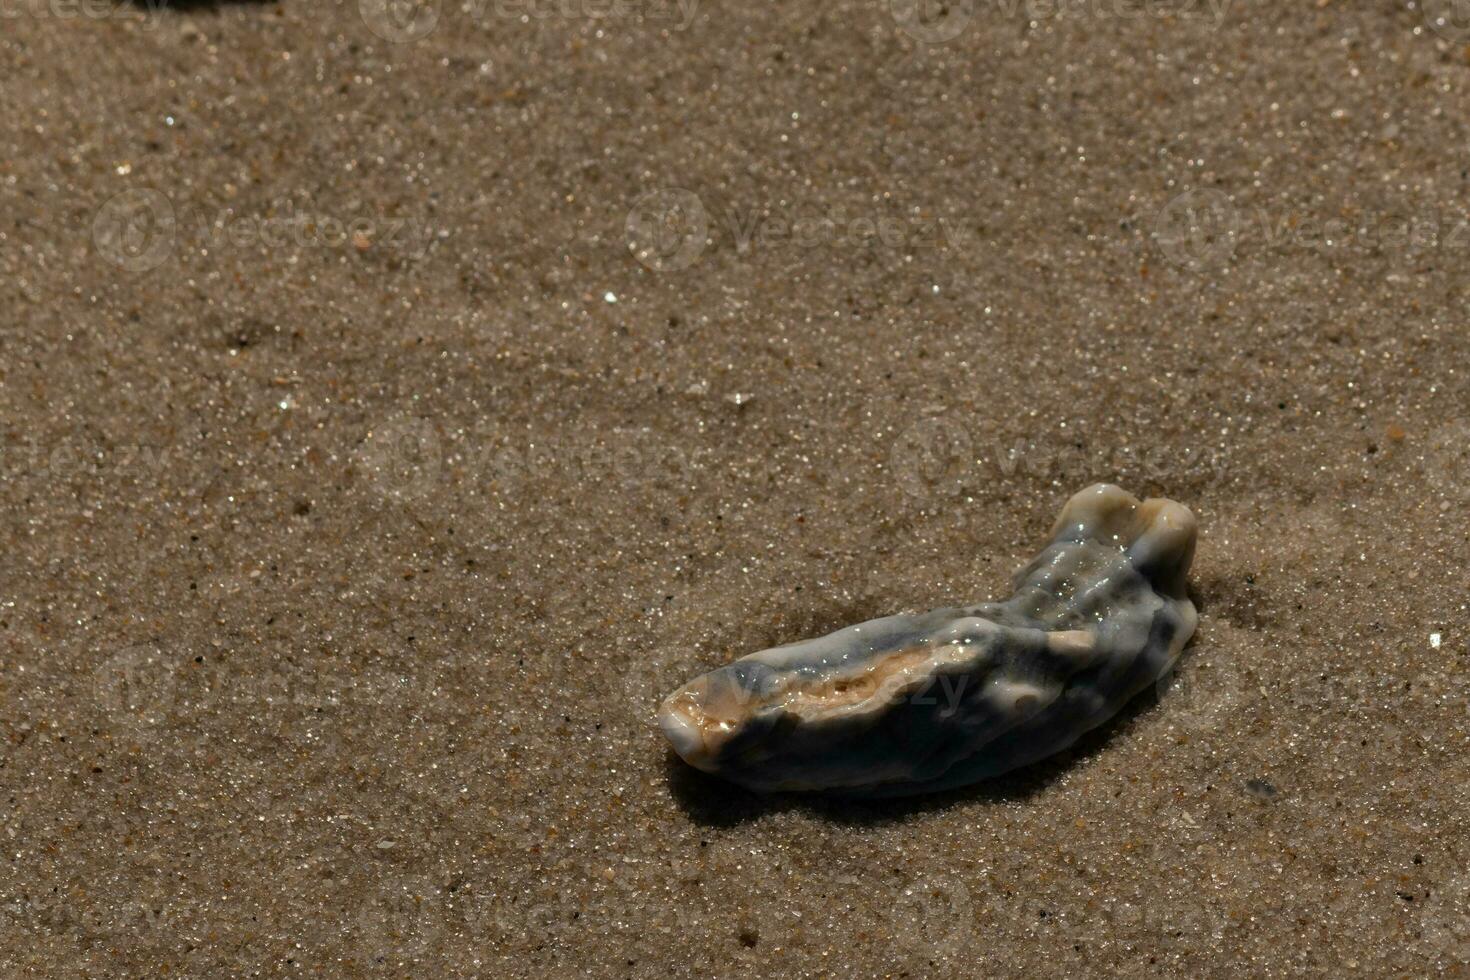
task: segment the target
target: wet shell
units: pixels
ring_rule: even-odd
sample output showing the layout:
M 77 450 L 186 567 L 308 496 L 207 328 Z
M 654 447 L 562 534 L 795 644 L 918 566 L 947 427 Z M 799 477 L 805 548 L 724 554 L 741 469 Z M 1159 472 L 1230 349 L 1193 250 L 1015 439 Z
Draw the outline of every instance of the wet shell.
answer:
M 757 790 L 829 790 L 866 795 L 902 795 L 954 787 L 993 777 L 1059 751 L 1118 712 L 1130 699 L 1166 674 L 1196 627 L 1197 613 L 1185 590 L 1195 545 L 1196 521 L 1186 506 L 1164 499 L 1139 500 L 1116 486 L 1100 484 L 1079 492 L 1066 504 L 1043 551 L 1017 575 L 1014 594 L 1008 600 L 876 619 L 818 638 L 754 653 L 699 677 L 668 696 L 659 709 L 658 722 L 676 751 L 688 764 Z

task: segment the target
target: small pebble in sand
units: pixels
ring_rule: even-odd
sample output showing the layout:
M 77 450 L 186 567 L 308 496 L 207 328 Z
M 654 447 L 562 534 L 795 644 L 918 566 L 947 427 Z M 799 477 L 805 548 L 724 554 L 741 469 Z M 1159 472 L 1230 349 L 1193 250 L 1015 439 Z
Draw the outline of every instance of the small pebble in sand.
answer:
M 1269 801 L 1275 799 L 1280 793 L 1273 784 L 1266 780 L 1258 778 L 1254 778 L 1245 781 L 1245 789 L 1252 796 L 1263 801 Z

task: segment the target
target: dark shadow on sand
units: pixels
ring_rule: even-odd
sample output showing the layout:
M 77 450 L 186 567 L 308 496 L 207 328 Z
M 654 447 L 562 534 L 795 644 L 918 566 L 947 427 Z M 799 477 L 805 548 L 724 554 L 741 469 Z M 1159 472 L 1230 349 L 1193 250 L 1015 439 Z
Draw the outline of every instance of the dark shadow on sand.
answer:
M 224 8 L 239 6 L 275 6 L 280 0 L 129 0 L 130 5 L 147 14 L 189 13 L 201 11 L 217 11 Z

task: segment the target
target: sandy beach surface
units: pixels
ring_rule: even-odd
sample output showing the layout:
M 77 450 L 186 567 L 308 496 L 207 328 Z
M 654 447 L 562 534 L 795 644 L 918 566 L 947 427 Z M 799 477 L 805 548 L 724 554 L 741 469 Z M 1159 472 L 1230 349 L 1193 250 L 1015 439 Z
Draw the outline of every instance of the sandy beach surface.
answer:
M 0 727 L 0 975 L 7 977 L 889 977 L 1470 975 L 1470 629 L 1467 521 L 1470 517 L 1470 18 L 1443 0 L 983 0 L 746 4 L 713 0 L 458 0 L 402 8 L 379 1 L 173 4 L 0 0 Z M 1070 493 L 1100 479 L 1189 504 L 1202 524 L 1192 583 L 1201 623 L 1175 674 L 1066 755 L 988 785 L 890 804 L 756 796 L 694 773 L 672 756 L 652 717 L 663 693 L 732 657 L 876 616 L 1002 596 Z

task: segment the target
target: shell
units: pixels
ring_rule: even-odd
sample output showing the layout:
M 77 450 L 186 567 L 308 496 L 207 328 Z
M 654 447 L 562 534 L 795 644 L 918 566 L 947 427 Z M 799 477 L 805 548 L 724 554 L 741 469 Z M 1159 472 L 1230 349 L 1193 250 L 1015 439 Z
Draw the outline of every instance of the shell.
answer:
M 1166 674 L 1196 627 L 1197 614 L 1185 588 L 1195 545 L 1196 521 L 1186 506 L 1163 498 L 1141 501 L 1115 486 L 1100 483 L 1076 494 L 1065 505 L 1041 554 L 1016 575 L 1014 594 L 1008 600 L 870 620 L 822 637 L 753 653 L 693 680 L 666 698 L 658 712 L 658 723 L 680 757 L 693 766 L 758 791 L 828 790 L 857 795 L 904 795 L 960 786 L 1005 773 L 1057 752 L 1117 713 L 1130 699 Z

